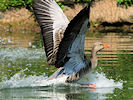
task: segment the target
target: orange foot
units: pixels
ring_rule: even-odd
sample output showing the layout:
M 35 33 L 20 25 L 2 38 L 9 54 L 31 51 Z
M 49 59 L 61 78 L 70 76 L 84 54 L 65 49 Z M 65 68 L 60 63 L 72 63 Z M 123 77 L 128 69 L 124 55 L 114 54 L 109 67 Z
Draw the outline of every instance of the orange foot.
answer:
M 89 87 L 96 87 L 96 84 L 88 84 Z
M 89 91 L 96 91 L 96 89 L 94 88 L 90 88 Z

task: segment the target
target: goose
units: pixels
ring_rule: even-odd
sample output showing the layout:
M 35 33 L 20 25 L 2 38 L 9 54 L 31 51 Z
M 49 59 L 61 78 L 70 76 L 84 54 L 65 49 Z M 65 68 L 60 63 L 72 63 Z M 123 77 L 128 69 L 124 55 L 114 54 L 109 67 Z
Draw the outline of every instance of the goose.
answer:
M 84 53 L 84 45 L 86 32 L 87 32 L 90 26 L 89 18 L 90 14 L 90 4 L 89 4 L 84 8 L 69 22 L 69 21 L 61 9 L 58 5 L 54 0 L 35 0 L 33 3 L 33 11 L 37 21 L 38 22 L 41 29 L 41 32 L 44 45 L 48 64 L 52 66 L 54 66 L 59 69 L 54 73 L 54 74 L 49 77 L 50 80 L 55 79 L 64 75 L 67 76 L 65 82 L 70 83 L 75 82 L 77 81 L 96 67 L 98 62 L 97 56 L 97 52 L 105 48 L 109 47 L 109 45 L 104 44 L 100 42 L 96 42 L 93 47 L 91 53 L 90 59 L 87 58 Z

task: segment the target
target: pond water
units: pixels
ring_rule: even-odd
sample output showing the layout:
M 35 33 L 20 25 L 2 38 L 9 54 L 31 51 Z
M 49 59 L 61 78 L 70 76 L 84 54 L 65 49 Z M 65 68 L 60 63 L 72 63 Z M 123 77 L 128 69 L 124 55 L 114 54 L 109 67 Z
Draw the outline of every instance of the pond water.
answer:
M 57 70 L 56 68 L 52 67 L 48 67 L 48 66 L 43 48 L 40 48 L 42 44 L 39 38 L 41 37 L 37 34 L 23 33 L 22 34 L 18 33 L 0 33 L 0 100 L 133 100 L 133 33 L 124 33 L 106 32 L 104 33 L 88 33 L 86 38 L 85 45 L 85 52 L 88 58 L 89 57 L 92 46 L 94 42 L 100 41 L 109 45 L 111 45 L 111 47 L 103 50 L 98 53 L 99 63 L 95 71 L 87 75 L 82 79 L 77 82 L 80 83 L 86 84 L 91 83 L 95 83 L 97 88 L 90 88 L 84 85 L 83 86 L 76 84 L 65 84 L 63 78 L 57 79 L 58 80 L 47 81 L 47 79 L 53 72 Z

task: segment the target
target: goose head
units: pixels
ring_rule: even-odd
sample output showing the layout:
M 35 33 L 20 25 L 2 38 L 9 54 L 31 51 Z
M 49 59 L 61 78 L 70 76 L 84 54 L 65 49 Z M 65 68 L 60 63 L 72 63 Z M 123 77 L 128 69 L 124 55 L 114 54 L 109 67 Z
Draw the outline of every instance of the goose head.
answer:
M 94 44 L 94 45 L 92 49 L 92 51 L 97 53 L 97 52 L 102 50 L 102 49 L 110 47 L 109 45 L 104 44 L 101 42 L 97 42 L 95 43 Z

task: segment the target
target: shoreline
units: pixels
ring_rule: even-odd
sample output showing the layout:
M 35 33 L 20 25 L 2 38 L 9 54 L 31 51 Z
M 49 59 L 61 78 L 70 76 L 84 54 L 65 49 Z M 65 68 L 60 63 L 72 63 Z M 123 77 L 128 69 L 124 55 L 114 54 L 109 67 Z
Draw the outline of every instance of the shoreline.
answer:
M 133 32 L 133 7 L 129 7 L 128 9 L 120 7 L 117 7 L 117 3 L 116 1 L 108 0 L 102 0 L 94 3 L 91 8 L 90 19 L 91 26 L 90 27 L 89 31 L 94 32 L 98 32 L 98 31 L 102 32 L 107 31 L 128 32 Z M 15 9 L 9 10 L 5 12 L 0 12 L 0 32 L 7 32 L 11 33 L 16 32 L 21 33 L 26 32 L 30 33 L 34 32 L 35 33 L 39 33 L 40 31 L 40 29 L 33 15 L 33 13 L 24 8 L 18 8 L 20 9 Z M 65 8 L 64 12 L 65 14 L 68 18 L 70 20 L 86 5 L 84 4 L 76 4 L 72 5 L 66 5 L 64 6 Z

